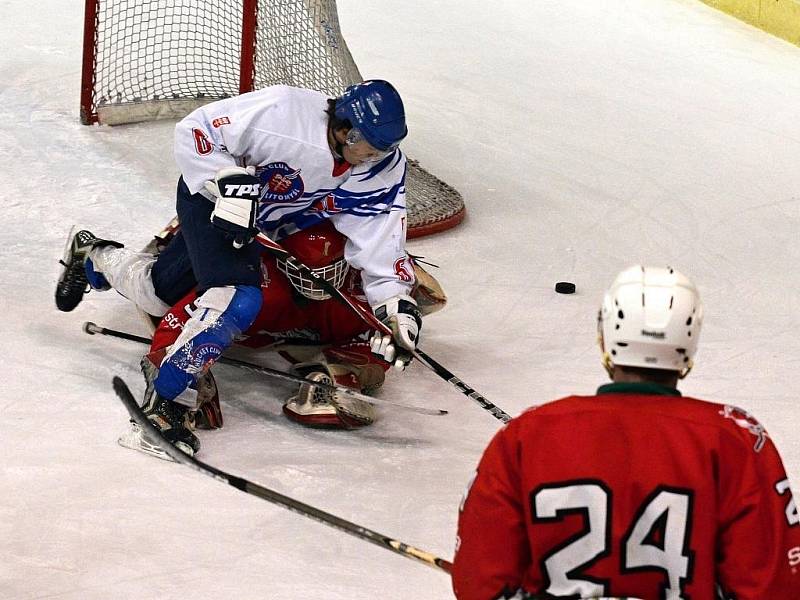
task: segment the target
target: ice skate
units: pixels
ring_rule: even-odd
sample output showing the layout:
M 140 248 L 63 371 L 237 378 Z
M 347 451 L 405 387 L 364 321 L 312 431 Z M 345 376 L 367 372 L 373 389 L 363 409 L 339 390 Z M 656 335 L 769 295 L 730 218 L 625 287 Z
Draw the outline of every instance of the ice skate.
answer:
M 163 398 L 156 393 L 153 397 L 150 407 L 145 407 L 144 411 L 150 421 L 169 443 L 190 456 L 194 456 L 200 449 L 200 441 L 187 425 L 188 408 L 177 403 Z M 118 443 L 122 446 L 143 452 L 165 460 L 172 460 L 161 446 L 161 440 L 153 440 L 135 422 L 131 422 L 129 429 L 118 439 Z
M 99 289 L 108 289 L 108 285 L 103 276 L 94 271 L 90 260 L 87 266 L 89 252 L 96 247 L 111 245 L 117 247 L 123 246 L 117 242 L 98 238 L 86 230 L 81 230 L 73 235 L 74 229 L 70 231 L 63 258 L 60 262 L 63 268 L 58 281 L 55 295 L 56 305 L 60 311 L 67 312 L 74 310 L 81 301 L 90 288 Z
M 153 381 L 158 371 L 145 355 L 141 362 L 141 366 L 146 385 L 142 407 L 143 412 L 154 426 L 160 431 L 164 438 L 176 447 L 190 456 L 195 455 L 200 449 L 200 441 L 190 428 L 190 424 L 193 419 L 189 408 L 158 395 L 153 386 Z M 160 440 L 152 440 L 139 425 L 131 420 L 129 429 L 117 440 L 120 445 L 149 454 L 165 460 L 172 460 L 160 445 Z

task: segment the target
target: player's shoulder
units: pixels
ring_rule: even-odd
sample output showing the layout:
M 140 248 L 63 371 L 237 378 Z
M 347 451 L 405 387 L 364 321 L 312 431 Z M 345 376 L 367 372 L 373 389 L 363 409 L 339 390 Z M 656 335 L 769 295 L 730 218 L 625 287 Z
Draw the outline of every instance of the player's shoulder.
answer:
M 601 419 L 622 419 L 639 422 L 657 428 L 669 421 L 710 431 L 716 431 L 722 436 L 750 446 L 763 447 L 769 437 L 764 426 L 750 412 L 731 404 L 725 404 L 684 396 L 645 394 L 598 394 L 594 395 L 572 395 L 530 408 L 517 417 L 521 426 L 550 418 L 561 418 L 570 419 L 579 416 Z
M 291 103 L 311 103 L 317 105 L 327 103 L 327 96 L 320 92 L 314 90 L 286 85 L 273 85 L 240 95 L 238 98 L 243 100 L 260 100 L 258 101 L 270 100 Z
M 264 133 L 275 137 L 270 138 L 274 144 L 291 144 L 283 151 L 292 151 L 299 143 L 307 152 L 312 146 L 326 154 L 330 153 L 327 137 L 327 97 L 322 93 L 312 90 L 283 85 L 275 85 L 239 96 L 229 120 L 245 131 Z
M 348 184 L 352 186 L 365 186 L 395 188 L 403 187 L 407 169 L 407 160 L 403 152 L 398 148 L 393 152 L 378 162 L 364 163 L 353 168 Z
M 279 127 L 283 125 L 296 123 L 305 119 L 311 119 L 315 122 L 326 119 L 327 99 L 325 95 L 317 91 L 283 85 L 276 85 L 240 95 L 234 99 L 236 112 L 240 114 L 250 113 L 256 119 L 253 125 L 263 124 L 265 122 L 274 121 L 273 125 Z
M 590 411 L 635 411 L 663 413 L 684 418 L 715 421 L 725 405 L 719 403 L 681 395 L 677 391 L 671 394 L 661 393 L 628 393 L 604 392 L 602 387 L 597 394 L 578 394 L 562 397 L 533 407 L 523 413 L 556 414 Z

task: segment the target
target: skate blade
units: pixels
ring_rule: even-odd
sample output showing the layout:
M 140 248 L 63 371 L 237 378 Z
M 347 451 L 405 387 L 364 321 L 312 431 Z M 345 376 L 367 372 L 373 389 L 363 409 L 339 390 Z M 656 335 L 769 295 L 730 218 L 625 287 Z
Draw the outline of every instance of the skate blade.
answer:
M 60 282 L 66 270 L 66 265 L 70 262 L 72 255 L 71 247 L 73 238 L 77 230 L 78 225 L 73 225 L 68 234 L 62 255 L 59 272 L 58 280 Z
M 166 461 L 175 462 L 159 445 L 152 442 L 141 428 L 135 423 L 130 423 L 130 429 L 118 438 L 118 442 L 121 446 L 147 454 Z M 185 444 L 179 442 L 174 446 L 190 456 L 194 455 L 191 451 Z

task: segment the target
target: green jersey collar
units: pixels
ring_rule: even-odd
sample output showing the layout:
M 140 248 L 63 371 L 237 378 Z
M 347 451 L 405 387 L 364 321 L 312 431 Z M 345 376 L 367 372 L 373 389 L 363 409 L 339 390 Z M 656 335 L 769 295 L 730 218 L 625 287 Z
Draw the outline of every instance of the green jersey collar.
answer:
M 597 391 L 598 395 L 614 393 L 625 393 L 649 395 L 681 396 L 681 392 L 675 388 L 670 387 L 651 382 L 621 382 L 619 383 L 611 383 L 600 386 Z

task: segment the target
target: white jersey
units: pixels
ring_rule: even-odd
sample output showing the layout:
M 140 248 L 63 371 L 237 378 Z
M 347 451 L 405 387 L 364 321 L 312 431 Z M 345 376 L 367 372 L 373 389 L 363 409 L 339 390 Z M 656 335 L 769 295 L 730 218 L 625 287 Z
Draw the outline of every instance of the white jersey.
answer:
M 324 219 L 331 219 L 336 229 L 346 236 L 345 258 L 351 266 L 361 270 L 364 290 L 372 307 L 397 294 L 409 294 L 414 281 L 413 271 L 405 251 L 406 223 L 405 181 L 406 159 L 399 149 L 378 163 L 367 163 L 354 167 L 336 162 L 328 144 L 327 96 L 318 92 L 285 86 L 275 86 L 208 104 L 194 111 L 177 124 L 175 134 L 175 158 L 189 191 L 213 198 L 203 187 L 220 169 L 231 166 L 254 166 L 263 186 L 257 221 L 258 229 L 273 239 L 279 240 L 298 229 L 304 229 Z

